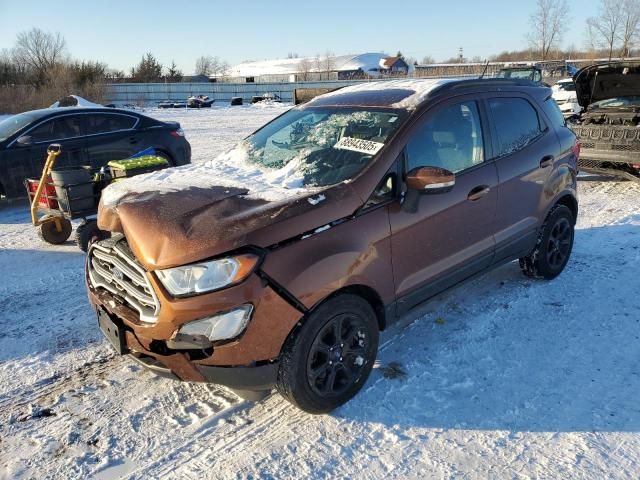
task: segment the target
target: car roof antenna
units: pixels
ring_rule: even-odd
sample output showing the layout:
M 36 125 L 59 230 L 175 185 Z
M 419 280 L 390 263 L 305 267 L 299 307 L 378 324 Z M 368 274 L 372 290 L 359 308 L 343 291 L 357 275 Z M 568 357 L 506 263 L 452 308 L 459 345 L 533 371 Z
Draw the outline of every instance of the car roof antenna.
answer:
M 488 67 L 489 61 L 488 59 L 485 64 L 485 66 L 483 71 L 479 78 L 479 79 L 483 79 Z

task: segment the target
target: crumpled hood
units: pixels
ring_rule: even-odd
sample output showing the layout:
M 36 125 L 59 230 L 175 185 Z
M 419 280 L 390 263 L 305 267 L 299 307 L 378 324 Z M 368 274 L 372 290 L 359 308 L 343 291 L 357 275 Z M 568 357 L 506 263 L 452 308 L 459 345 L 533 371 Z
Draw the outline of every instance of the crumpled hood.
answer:
M 207 188 L 193 187 L 176 191 L 131 193 L 105 206 L 101 200 L 98 215 L 98 227 L 104 230 L 123 233 L 137 259 L 149 270 L 178 266 L 217 256 L 244 246 L 268 247 L 301 234 L 308 232 L 351 214 L 363 203 L 350 185 L 342 184 L 304 195 L 286 198 L 279 201 L 269 201 L 249 196 L 247 189 L 219 186 Z
M 595 102 L 612 98 L 632 96 L 640 96 L 640 63 L 636 62 L 615 62 L 607 64 L 588 66 L 578 71 L 573 78 L 576 86 L 576 91 L 579 104 L 584 108 Z

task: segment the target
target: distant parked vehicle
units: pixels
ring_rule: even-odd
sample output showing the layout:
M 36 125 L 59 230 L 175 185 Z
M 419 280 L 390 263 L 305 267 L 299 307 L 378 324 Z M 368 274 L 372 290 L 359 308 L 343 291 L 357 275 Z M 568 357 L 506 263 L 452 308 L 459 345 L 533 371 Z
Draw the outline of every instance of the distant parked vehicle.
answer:
M 0 194 L 9 197 L 24 196 L 23 182 L 25 178 L 39 176 L 43 168 L 48 146 L 52 143 L 61 144 L 63 151 L 56 163 L 61 167 L 72 167 L 89 164 L 92 168 L 98 168 L 113 160 L 126 158 L 147 147 L 153 147 L 159 156 L 166 158 L 170 165 L 175 166 L 191 163 L 191 148 L 179 123 L 159 121 L 132 111 L 109 108 L 68 108 L 63 107 L 30 111 L 10 117 L 0 123 Z
M 161 102 L 157 105 L 157 107 L 162 109 L 177 108 L 184 108 L 188 107 L 186 102 L 176 101 L 166 100 Z
M 542 73 L 540 68 L 536 66 L 516 66 L 512 67 L 506 67 L 499 70 L 497 77 L 500 78 L 524 80 L 529 80 L 536 83 L 542 83 Z
M 211 99 L 208 95 L 197 95 L 196 96 L 192 96 L 187 99 L 187 107 L 192 108 L 210 108 L 215 101 L 215 99 Z
M 576 91 L 576 87 L 571 77 L 557 81 L 552 87 L 552 96 L 558 105 L 562 113 L 566 117 L 580 114 L 582 109 L 578 101 Z
M 250 99 L 252 104 L 261 102 L 265 101 L 276 102 L 278 103 L 281 102 L 281 98 L 278 94 L 266 93 L 265 94 L 254 96 Z

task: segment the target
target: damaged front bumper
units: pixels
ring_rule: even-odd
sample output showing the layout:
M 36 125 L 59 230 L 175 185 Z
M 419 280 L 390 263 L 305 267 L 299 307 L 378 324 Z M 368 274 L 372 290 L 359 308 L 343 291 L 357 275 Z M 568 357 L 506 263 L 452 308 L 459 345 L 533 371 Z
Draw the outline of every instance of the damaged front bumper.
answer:
M 144 272 L 158 303 L 158 313 L 153 322 L 143 318 L 136 303 L 105 288 L 91 283 L 88 265 L 86 279 L 89 300 L 97 313 L 101 329 L 119 353 L 131 355 L 136 361 L 158 374 L 185 381 L 217 383 L 236 390 L 254 391 L 271 389 L 276 382 L 280 352 L 289 334 L 303 314 L 273 290 L 270 285 L 254 273 L 242 283 L 223 290 L 187 298 L 175 298 L 170 296 L 151 273 Z M 185 324 L 238 307 L 250 303 L 254 308 L 246 329 L 237 337 L 229 341 L 199 344 L 194 337 L 190 341 L 178 332 Z

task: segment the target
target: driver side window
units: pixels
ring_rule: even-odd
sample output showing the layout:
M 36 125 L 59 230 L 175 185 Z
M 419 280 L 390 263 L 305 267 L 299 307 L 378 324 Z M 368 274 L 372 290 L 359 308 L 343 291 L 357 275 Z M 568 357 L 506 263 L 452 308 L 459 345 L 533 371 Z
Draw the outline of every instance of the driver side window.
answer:
M 470 101 L 449 106 L 437 112 L 419 127 L 407 144 L 407 170 L 409 171 L 417 167 L 431 166 L 444 168 L 454 173 L 462 171 L 484 161 L 484 152 L 482 131 L 478 109 L 475 101 Z

